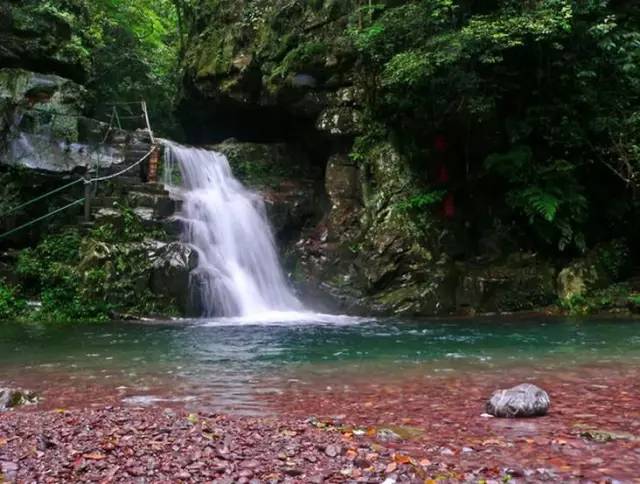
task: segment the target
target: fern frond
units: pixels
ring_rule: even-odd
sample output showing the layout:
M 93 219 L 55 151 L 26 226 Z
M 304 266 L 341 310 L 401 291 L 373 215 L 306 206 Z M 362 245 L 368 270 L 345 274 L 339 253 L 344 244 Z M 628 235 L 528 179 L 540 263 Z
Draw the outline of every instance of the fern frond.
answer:
M 560 204 L 560 200 L 552 194 L 545 191 L 538 187 L 531 187 L 522 191 L 522 197 L 526 203 L 525 209 L 529 212 L 534 212 L 549 222 L 553 222 L 555 220 Z

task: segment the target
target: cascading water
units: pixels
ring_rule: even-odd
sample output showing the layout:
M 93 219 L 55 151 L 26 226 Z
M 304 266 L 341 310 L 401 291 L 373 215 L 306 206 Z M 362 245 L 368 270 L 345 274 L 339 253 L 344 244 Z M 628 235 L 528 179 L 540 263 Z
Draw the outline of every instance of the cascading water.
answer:
M 183 201 L 182 214 L 184 241 L 195 247 L 199 254 L 199 265 L 192 277 L 192 290 L 197 291 L 205 316 L 257 317 L 262 319 L 265 315 L 303 311 L 303 306 L 291 291 L 279 262 L 273 234 L 267 218 L 263 200 L 258 194 L 247 189 L 233 176 L 229 162 L 224 155 L 203 149 L 190 148 L 168 143 L 165 150 L 165 183 L 174 194 Z M 181 183 L 174 179 L 177 164 L 181 178 Z

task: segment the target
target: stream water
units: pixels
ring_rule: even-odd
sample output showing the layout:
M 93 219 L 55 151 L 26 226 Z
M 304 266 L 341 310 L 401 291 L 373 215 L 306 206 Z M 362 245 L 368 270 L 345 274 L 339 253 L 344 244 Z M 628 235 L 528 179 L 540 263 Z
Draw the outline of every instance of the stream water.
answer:
M 640 368 L 640 325 L 634 320 L 520 318 L 516 319 L 487 318 L 483 319 L 412 321 L 351 321 L 347 324 L 315 322 L 239 323 L 229 319 L 146 324 L 114 323 L 97 326 L 49 327 L 0 324 L 0 384 L 25 386 L 43 392 L 46 404 L 51 407 L 125 402 L 131 404 L 173 403 L 251 413 L 264 411 L 268 398 L 301 388 L 307 389 L 349 385 L 356 382 L 379 382 L 416 379 L 424 384 L 424 378 L 466 378 L 471 375 L 483 380 L 492 375 L 503 381 L 515 375 L 525 377 L 543 375 L 559 378 L 563 373 L 590 382 L 595 368 L 603 379 Z

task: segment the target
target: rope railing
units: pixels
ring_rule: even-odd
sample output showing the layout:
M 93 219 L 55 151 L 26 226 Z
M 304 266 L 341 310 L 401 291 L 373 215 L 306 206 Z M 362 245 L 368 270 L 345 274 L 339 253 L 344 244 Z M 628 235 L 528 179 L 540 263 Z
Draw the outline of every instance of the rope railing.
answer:
M 79 199 L 64 206 L 35 219 L 28 222 L 20 226 L 10 230 L 4 233 L 0 234 L 0 240 L 7 237 L 39 222 L 53 216 L 74 206 L 79 205 L 85 202 L 85 197 Z
M 91 192 L 90 186 L 116 178 L 130 171 L 141 164 L 151 156 L 157 148 L 153 132 L 150 123 L 147 105 L 144 100 L 137 102 L 119 102 L 107 103 L 112 109 L 108 127 L 102 144 L 106 144 L 106 140 L 113 129 L 114 122 L 121 128 L 121 119 L 142 119 L 147 131 L 148 131 L 152 146 L 150 150 L 136 162 L 113 174 L 88 178 L 82 177 L 10 209 L 6 212 L 0 215 L 1 220 L 23 209 L 81 183 L 85 184 L 85 196 L 64 206 L 1 234 L 0 239 L 5 238 L 17 232 L 68 209 L 85 202 L 85 217 L 89 217 Z M 141 109 L 141 114 L 136 116 L 120 116 L 117 106 L 133 106 L 138 104 Z M 85 116 L 68 113 L 64 113 L 36 108 L 26 110 L 55 116 L 75 118 L 81 118 Z M 95 175 L 99 173 L 99 165 L 96 164 Z M 132 113 L 132 109 L 128 108 L 124 110 Z
M 84 180 L 85 184 L 97 183 L 98 182 L 106 181 L 110 179 L 115 178 L 129 171 L 135 167 L 139 165 L 149 158 L 157 148 L 156 146 L 153 146 L 145 155 L 133 164 L 118 172 L 113 174 L 95 178 L 87 179 L 82 178 L 81 180 Z
M 83 178 L 79 178 L 70 183 L 37 197 L 29 201 L 17 206 L 12 208 L 6 212 L 2 214 L 0 214 L 0 218 L 4 218 L 14 213 L 35 203 L 42 200 L 47 198 L 52 195 L 58 193 L 79 183 L 85 180 Z
M 109 180 L 110 179 L 115 178 L 131 170 L 142 163 L 151 156 L 151 155 L 157 148 L 154 146 L 141 158 L 134 163 L 116 173 L 101 177 L 89 178 L 81 177 L 67 184 L 57 188 L 13 208 L 2 214 L 0 214 L 0 218 L 4 218 L 20 210 L 62 191 L 82 182 L 85 184 L 90 184 Z

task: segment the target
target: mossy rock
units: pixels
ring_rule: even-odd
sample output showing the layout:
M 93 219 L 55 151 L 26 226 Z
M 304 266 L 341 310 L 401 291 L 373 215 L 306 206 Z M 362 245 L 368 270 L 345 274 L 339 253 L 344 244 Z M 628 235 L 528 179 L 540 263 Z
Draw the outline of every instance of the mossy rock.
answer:
M 297 178 L 313 178 L 318 170 L 312 166 L 306 154 L 290 145 L 282 143 L 257 143 L 241 142 L 231 139 L 210 148 L 225 155 L 228 159 L 235 176 L 251 186 L 260 188 L 269 185 L 275 185 L 284 179 Z
M 361 131 L 361 116 L 354 101 L 355 91 L 343 91 L 354 84 L 354 51 L 347 33 L 348 19 L 358 5 L 355 0 L 335 1 L 291 2 L 287 0 L 217 0 L 213 6 L 208 0 L 197 0 L 196 30 L 184 59 L 185 83 L 185 95 L 181 107 L 186 123 L 191 123 L 194 113 L 212 124 L 224 124 L 226 113 L 246 112 L 248 117 L 267 116 L 276 111 L 283 127 L 302 119 L 311 131 L 316 127 L 332 136 L 350 136 Z
M 560 271 L 557 282 L 558 290 L 558 296 L 561 301 L 568 302 L 577 298 L 585 297 L 594 291 L 604 288 L 619 280 L 625 274 L 625 270 L 630 266 L 629 257 L 629 249 L 625 241 L 615 240 L 597 246 L 584 257 L 574 260 L 571 264 Z
M 0 6 L 0 41 L 0 65 L 21 66 L 25 67 L 38 65 L 41 72 L 52 72 L 81 82 L 85 80 L 91 65 L 89 50 L 90 46 L 84 44 L 82 35 L 91 21 L 87 8 L 88 4 L 85 0 L 70 2 L 43 2 L 38 0 L 4 1 Z
M 533 254 L 510 255 L 506 260 L 483 264 L 471 265 L 461 264 L 459 268 L 460 278 L 456 294 L 456 300 L 459 308 L 476 312 L 508 312 L 538 309 L 551 304 L 555 301 L 555 281 L 556 271 L 551 263 L 540 258 Z
M 79 85 L 67 79 L 54 75 L 45 75 L 19 69 L 0 69 L 0 162 L 53 172 L 70 171 L 79 165 L 89 163 L 88 157 L 80 155 L 70 148 L 71 144 L 79 141 L 79 116 L 84 106 L 86 91 Z M 27 138 L 28 143 L 18 143 L 8 150 L 9 145 L 20 133 Z

